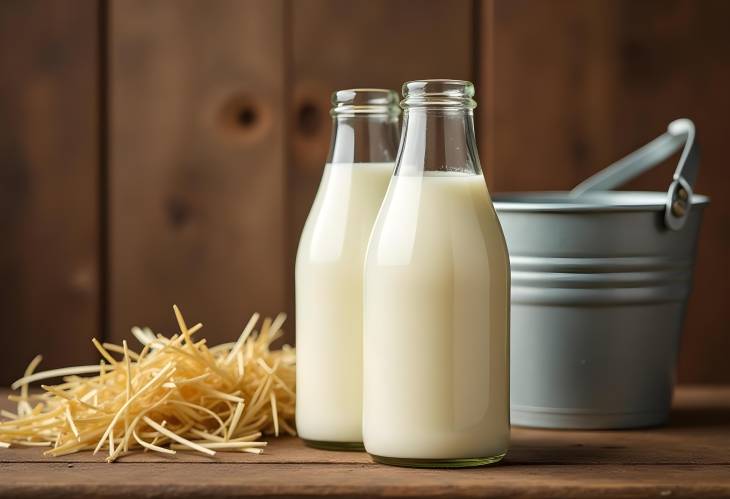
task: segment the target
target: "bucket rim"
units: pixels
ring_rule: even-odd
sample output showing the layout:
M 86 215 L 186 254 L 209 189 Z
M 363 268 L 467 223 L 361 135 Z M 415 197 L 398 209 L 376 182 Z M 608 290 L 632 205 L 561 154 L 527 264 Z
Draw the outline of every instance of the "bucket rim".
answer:
M 586 193 L 577 198 L 568 191 L 522 191 L 498 193 L 493 196 L 493 203 L 497 212 L 602 212 L 625 211 L 655 211 L 664 210 L 666 206 L 667 193 L 663 191 L 599 191 Z M 710 203 L 710 197 L 693 193 L 691 207 L 704 207 Z

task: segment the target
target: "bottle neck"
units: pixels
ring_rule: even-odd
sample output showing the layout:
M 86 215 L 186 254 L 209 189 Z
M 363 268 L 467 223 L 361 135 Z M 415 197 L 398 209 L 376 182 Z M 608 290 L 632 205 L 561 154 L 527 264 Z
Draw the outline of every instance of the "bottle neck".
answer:
M 352 115 L 334 115 L 333 120 L 333 126 L 328 159 L 328 163 L 394 163 L 397 155 L 399 133 L 397 116 L 385 114 L 354 114 Z
M 482 174 L 477 150 L 472 109 L 465 108 L 431 108 L 424 106 L 420 107 L 407 108 L 404 115 L 403 135 L 395 175 L 418 175 L 428 171 L 456 172 L 470 174 Z

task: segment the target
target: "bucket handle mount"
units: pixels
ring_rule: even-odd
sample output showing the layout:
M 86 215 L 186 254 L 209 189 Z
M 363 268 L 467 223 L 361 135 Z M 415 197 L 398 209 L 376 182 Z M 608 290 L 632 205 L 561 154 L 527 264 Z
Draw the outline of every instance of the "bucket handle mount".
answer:
M 668 158 L 684 146 L 667 193 L 664 218 L 665 224 L 669 229 L 678 230 L 683 226 L 691 208 L 693 189 L 699 168 L 699 148 L 695 138 L 695 125 L 690 119 L 678 119 L 670 123 L 666 132 L 639 149 L 612 164 L 579 184 L 571 191 L 571 195 L 578 196 L 590 192 L 611 190 L 622 185 Z

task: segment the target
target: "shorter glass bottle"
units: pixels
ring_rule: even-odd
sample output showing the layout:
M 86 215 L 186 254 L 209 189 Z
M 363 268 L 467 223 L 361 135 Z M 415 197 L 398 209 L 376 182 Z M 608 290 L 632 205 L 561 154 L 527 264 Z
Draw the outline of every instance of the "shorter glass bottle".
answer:
M 509 440 L 509 374 L 508 367 L 510 276 L 506 243 L 479 164 L 473 125 L 474 89 L 470 82 L 449 80 L 423 80 L 404 84 L 404 128 L 396 168 L 369 242 L 364 276 L 364 446 L 377 462 L 416 467 L 452 467 L 475 466 L 497 462 L 505 455 Z
M 317 194 L 300 239 L 295 268 L 297 375 L 296 421 L 298 434 L 309 445 L 320 448 L 362 450 L 362 275 L 366 248 L 370 233 L 393 171 L 398 144 L 398 95 L 394 91 L 381 89 L 351 89 L 333 93 L 333 129 L 329 155 Z

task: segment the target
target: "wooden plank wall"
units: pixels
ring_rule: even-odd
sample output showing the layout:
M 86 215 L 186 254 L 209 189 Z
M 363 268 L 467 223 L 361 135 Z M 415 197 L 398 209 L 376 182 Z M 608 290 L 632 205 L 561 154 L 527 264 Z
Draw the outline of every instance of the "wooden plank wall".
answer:
M 49 368 L 72 364 L 82 364 L 94 359 L 89 340 L 99 329 L 99 185 L 98 16 L 97 3 L 92 0 L 9 0 L 0 5 L 0 227 L 3 239 L 0 249 L 0 385 L 17 379 L 29 361 L 40 351 L 45 355 L 41 367 Z
M 209 1 L 127 0 L 111 2 L 110 87 L 110 337 L 117 341 L 128 337 L 130 326 L 140 323 L 161 331 L 176 331 L 171 305 L 177 302 L 190 322 L 203 322 L 211 344 L 236 338 L 254 310 L 273 315 L 283 308 L 285 292 L 285 200 L 284 125 L 285 101 L 283 0 L 215 0 Z
M 595 172 L 662 133 L 671 120 L 685 116 L 695 121 L 703 154 L 696 191 L 714 199 L 703 220 L 693 293 L 688 312 L 680 359 L 679 380 L 687 382 L 730 382 L 727 360 L 730 347 L 727 312 L 730 307 L 730 247 L 727 158 L 730 74 L 730 36 L 726 25 L 730 16 L 730 1 L 657 0 L 645 1 L 575 0 L 489 0 L 482 9 L 481 70 L 484 110 L 481 144 L 495 191 L 557 189 L 568 189 Z M 669 185 L 676 159 L 629 184 L 628 189 L 663 190 Z
M 411 78 L 447 77 L 476 80 L 480 104 L 477 115 L 482 160 L 492 190 L 565 189 L 661 132 L 672 118 L 688 115 L 697 121 L 704 152 L 698 190 L 714 197 L 703 228 L 697 273 L 681 360 L 680 380 L 696 382 L 730 381 L 730 372 L 724 359 L 730 348 L 723 312 L 729 308 L 728 236 L 727 179 L 722 154 L 727 127 L 722 121 L 729 114 L 730 38 L 725 28 L 730 2 L 678 0 L 453 0 L 307 0 L 9 0 L 0 5 L 0 228 L 7 237 L 0 253 L 1 350 L 0 384 L 13 380 L 36 351 L 50 353 L 50 366 L 93 359 L 87 340 L 94 335 L 120 341 L 136 323 L 167 331 L 175 328 L 170 305 L 178 302 L 190 321 L 204 321 L 211 343 L 234 338 L 251 312 L 293 311 L 293 261 L 298 237 L 320 179 L 330 137 L 329 96 L 334 89 L 358 86 L 398 87 Z M 664 188 L 671 166 L 631 184 L 635 188 Z

